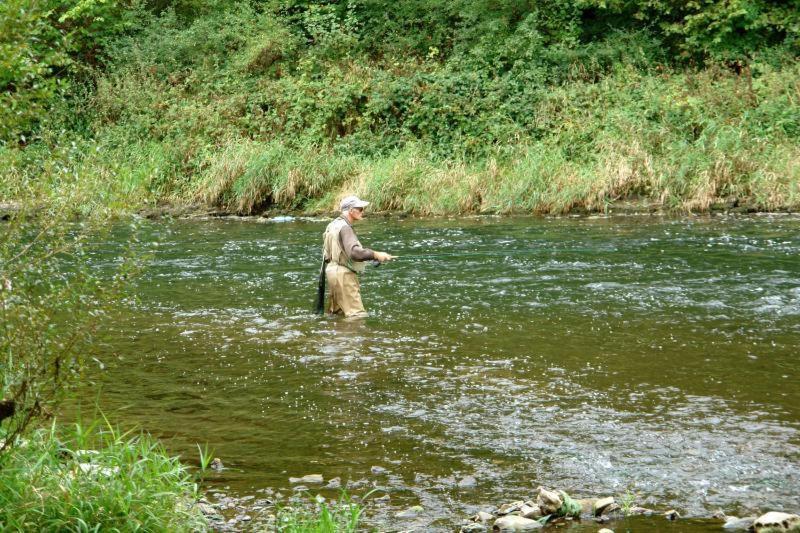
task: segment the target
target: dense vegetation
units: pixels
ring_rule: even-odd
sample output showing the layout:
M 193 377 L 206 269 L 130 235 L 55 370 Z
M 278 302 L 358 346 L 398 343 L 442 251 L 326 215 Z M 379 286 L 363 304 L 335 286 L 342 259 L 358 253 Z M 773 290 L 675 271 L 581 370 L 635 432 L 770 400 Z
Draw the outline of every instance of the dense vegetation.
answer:
M 0 5 L 0 80 L 1 198 L 61 196 L 65 188 L 84 188 L 99 205 L 136 208 L 161 201 L 213 203 L 244 214 L 270 207 L 313 211 L 330 208 L 344 191 L 364 194 L 381 209 L 427 213 L 602 210 L 617 199 L 638 199 L 658 207 L 703 210 L 718 206 L 792 210 L 800 205 L 800 6 L 797 1 L 745 0 L 682 2 L 669 0 L 455 1 L 434 0 L 321 2 L 286 0 L 149 0 L 105 1 L 10 0 Z

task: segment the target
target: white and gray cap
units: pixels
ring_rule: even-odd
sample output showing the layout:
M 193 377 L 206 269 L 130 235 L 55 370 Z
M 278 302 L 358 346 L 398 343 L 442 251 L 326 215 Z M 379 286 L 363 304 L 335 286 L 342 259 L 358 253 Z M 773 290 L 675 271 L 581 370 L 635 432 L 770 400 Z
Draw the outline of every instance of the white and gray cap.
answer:
M 340 210 L 344 211 L 348 210 L 352 208 L 363 208 L 370 204 L 369 203 L 360 199 L 355 195 L 351 195 L 346 197 L 341 201 L 340 206 Z

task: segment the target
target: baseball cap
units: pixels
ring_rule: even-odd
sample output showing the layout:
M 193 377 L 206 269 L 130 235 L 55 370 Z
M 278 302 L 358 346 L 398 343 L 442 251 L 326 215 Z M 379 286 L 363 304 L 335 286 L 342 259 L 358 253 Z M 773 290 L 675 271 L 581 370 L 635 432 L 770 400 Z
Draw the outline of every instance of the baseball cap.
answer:
M 343 211 L 348 210 L 352 208 L 363 208 L 370 204 L 369 203 L 360 199 L 355 195 L 351 195 L 346 197 L 341 201 L 340 206 L 340 210 Z

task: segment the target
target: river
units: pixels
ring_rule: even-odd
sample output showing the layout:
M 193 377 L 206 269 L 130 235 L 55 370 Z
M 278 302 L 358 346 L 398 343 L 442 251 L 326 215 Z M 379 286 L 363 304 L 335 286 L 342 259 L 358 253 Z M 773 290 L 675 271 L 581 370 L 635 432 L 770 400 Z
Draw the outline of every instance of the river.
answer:
M 706 518 L 718 508 L 730 514 L 775 510 L 800 511 L 800 388 L 796 371 L 800 349 L 800 217 L 772 215 L 744 217 L 612 217 L 419 219 L 398 217 L 368 219 L 356 227 L 363 244 L 400 256 L 396 261 L 365 272 L 361 289 L 370 318 L 354 321 L 312 315 L 324 219 L 261 223 L 251 219 L 183 220 L 145 223 L 139 237 L 153 259 L 136 286 L 136 300 L 126 300 L 105 333 L 101 368 L 92 365 L 80 397 L 87 406 L 97 399 L 108 416 L 124 424 L 134 424 L 162 438 L 170 451 L 196 463 L 198 443 L 212 448 L 228 468 L 207 478 L 207 487 L 242 497 L 269 488 L 291 495 L 290 478 L 314 473 L 356 484 L 349 492 L 358 495 L 378 486 L 391 500 L 369 506 L 370 521 L 384 529 L 452 530 L 473 512 L 528 496 L 539 485 L 565 490 L 574 496 L 639 495 L 639 503 L 659 509 L 677 508 L 684 517 Z M 95 259 L 98 269 L 113 263 L 125 239 L 121 236 L 103 244 Z M 706 521 L 684 520 L 674 531 L 719 530 Z M 414 504 L 426 510 L 417 518 L 398 520 L 393 514 Z M 459 480 L 472 476 L 476 486 L 458 488 Z M 596 531 L 595 523 L 575 528 Z

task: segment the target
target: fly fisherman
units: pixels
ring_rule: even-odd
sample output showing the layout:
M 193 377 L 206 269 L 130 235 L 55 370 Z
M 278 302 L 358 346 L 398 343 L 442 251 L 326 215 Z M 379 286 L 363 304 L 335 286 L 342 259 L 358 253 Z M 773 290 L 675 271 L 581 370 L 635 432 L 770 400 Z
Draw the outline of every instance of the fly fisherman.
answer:
M 367 261 L 373 260 L 382 263 L 394 258 L 390 254 L 363 248 L 356 235 L 352 225 L 364 217 L 364 208 L 370 203 L 353 196 L 348 196 L 340 202 L 341 214 L 328 225 L 323 236 L 323 260 L 325 279 L 330 287 L 330 298 L 329 313 L 343 313 L 345 317 L 359 317 L 367 315 L 361 300 L 359 279 L 357 275 L 364 271 Z M 322 307 L 318 301 L 318 307 Z

